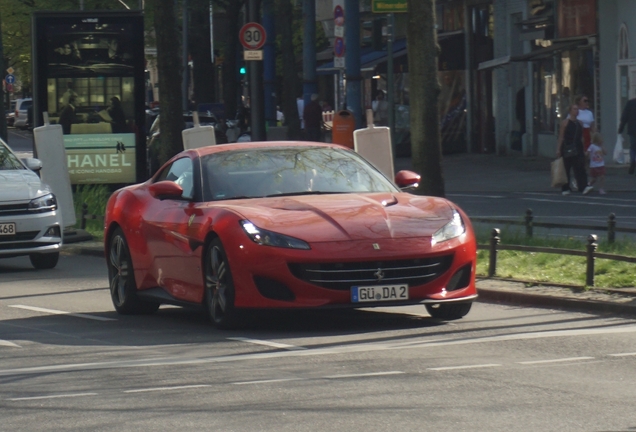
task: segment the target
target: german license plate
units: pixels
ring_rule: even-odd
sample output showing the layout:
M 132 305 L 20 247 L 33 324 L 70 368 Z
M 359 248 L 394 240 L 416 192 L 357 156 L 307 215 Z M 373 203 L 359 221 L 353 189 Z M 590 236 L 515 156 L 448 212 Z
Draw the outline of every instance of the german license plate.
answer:
M 352 303 L 367 302 L 394 301 L 405 300 L 409 299 L 408 285 L 375 285 L 377 286 L 351 287 L 351 299 Z
M 16 224 L 14 223 L 0 223 L 0 236 L 11 236 L 16 234 Z

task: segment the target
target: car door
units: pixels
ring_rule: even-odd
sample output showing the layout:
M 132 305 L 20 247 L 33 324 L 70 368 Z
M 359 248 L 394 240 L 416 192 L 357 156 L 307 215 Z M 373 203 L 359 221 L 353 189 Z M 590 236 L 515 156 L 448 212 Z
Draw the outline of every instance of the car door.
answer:
M 151 273 L 158 285 L 166 289 L 173 297 L 186 301 L 200 301 L 202 289 L 202 277 L 200 267 L 200 249 L 192 246 L 197 243 L 191 240 L 191 232 L 192 219 L 197 211 L 197 195 L 200 188 L 197 184 L 194 160 L 187 156 L 176 160 L 162 170 L 155 181 L 173 181 L 183 187 L 183 193 L 180 199 L 153 199 L 146 208 L 142 217 L 144 235 L 148 243 L 148 250 L 151 255 Z

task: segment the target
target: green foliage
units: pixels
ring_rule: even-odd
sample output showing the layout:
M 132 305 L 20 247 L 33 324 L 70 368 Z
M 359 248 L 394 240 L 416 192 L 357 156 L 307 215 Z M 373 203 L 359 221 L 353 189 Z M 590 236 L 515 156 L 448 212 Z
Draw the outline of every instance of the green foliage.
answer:
M 81 222 L 82 209 L 83 203 L 87 204 L 87 213 L 93 215 L 104 216 L 107 202 L 112 193 L 108 185 L 77 185 L 73 194 L 73 199 L 77 221 L 78 228 Z M 95 237 L 100 238 L 103 236 L 103 221 L 100 219 L 86 221 L 86 230 Z
M 536 282 L 581 285 L 585 285 L 586 279 L 586 258 L 568 255 L 500 250 L 497 255 L 497 276 L 502 277 Z M 636 286 L 636 264 L 597 258 L 595 262 L 595 286 L 608 288 L 631 287 Z M 501 244 L 534 246 L 585 251 L 587 243 L 586 239 L 574 237 L 537 237 L 529 238 L 519 229 L 501 230 Z M 597 252 L 629 256 L 636 256 L 636 242 L 624 239 L 609 244 L 606 240 L 601 240 L 598 245 Z M 477 261 L 477 275 L 484 276 L 488 274 L 489 250 L 479 250 Z M 479 230 L 477 234 L 478 244 L 489 244 L 490 238 L 490 230 Z

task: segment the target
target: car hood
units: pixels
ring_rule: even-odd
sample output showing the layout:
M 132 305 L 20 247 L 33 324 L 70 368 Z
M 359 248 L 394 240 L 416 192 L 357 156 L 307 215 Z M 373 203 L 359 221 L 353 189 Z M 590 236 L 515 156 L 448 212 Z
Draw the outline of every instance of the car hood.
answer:
M 448 201 L 440 198 L 415 196 L 407 193 L 379 193 L 375 194 L 347 194 L 313 195 L 243 200 L 227 207 L 260 228 L 292 236 L 310 242 L 422 237 L 431 236 L 452 218 L 453 209 Z
M 0 170 L 0 185 L 3 185 L 0 189 L 0 202 L 23 201 L 30 200 L 38 197 L 50 192 L 49 188 L 41 182 L 40 178 L 32 171 L 26 169 L 22 170 Z

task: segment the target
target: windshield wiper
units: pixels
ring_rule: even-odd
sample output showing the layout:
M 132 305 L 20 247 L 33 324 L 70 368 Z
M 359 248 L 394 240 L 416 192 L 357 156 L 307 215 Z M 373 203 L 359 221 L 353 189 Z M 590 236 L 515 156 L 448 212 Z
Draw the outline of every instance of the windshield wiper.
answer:
M 280 193 L 279 193 L 267 195 L 264 197 L 279 197 L 299 195 L 315 195 L 332 194 L 336 194 L 351 193 L 349 192 L 327 191 L 296 191 L 298 192 Z

